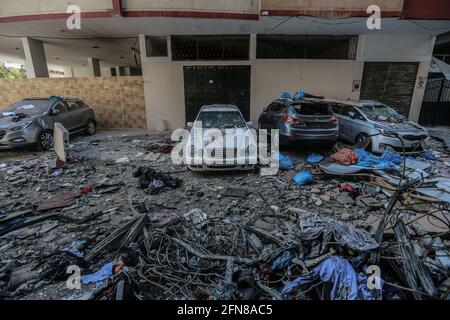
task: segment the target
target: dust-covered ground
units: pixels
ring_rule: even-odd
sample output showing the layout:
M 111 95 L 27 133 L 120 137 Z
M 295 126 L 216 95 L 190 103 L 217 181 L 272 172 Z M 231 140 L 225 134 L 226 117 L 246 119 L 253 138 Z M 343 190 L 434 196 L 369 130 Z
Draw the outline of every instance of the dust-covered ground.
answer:
M 117 228 L 145 213 L 168 212 L 183 215 L 197 208 L 210 219 L 229 220 L 246 222 L 264 214 L 287 217 L 291 225 L 274 234 L 280 238 L 297 232 L 295 223 L 299 212 L 312 212 L 335 218 L 372 231 L 371 223 L 382 214 L 392 193 L 378 189 L 363 181 L 346 177 L 317 176 L 312 184 L 299 187 L 292 183 L 290 173 L 280 171 L 276 176 L 261 176 L 257 170 L 249 172 L 195 173 L 190 171 L 183 165 L 173 165 L 169 153 L 159 155 L 158 160 L 148 160 L 149 145 L 166 142 L 169 134 L 151 134 L 139 132 L 102 132 L 92 137 L 74 137 L 71 141 L 71 161 L 61 168 L 55 167 L 56 157 L 55 152 L 38 152 L 31 149 L 0 152 L 0 218 L 2 231 L 0 238 L 0 298 L 11 299 L 84 299 L 96 290 L 94 284 L 83 286 L 80 290 L 68 289 L 62 274 L 36 276 L 45 269 L 51 273 L 57 269 L 46 269 L 46 261 L 56 252 L 73 247 L 74 243 L 83 241 L 80 251 L 85 253 L 107 237 Z M 181 186 L 177 188 L 166 188 L 155 194 L 139 187 L 139 179 L 132 175 L 141 165 L 182 180 Z M 304 148 L 298 146 L 282 150 L 295 161 L 295 172 L 313 170 L 315 166 L 304 161 L 311 150 L 328 156 L 333 150 Z M 77 194 L 68 205 L 53 209 L 39 210 L 39 206 L 51 199 L 68 193 Z M 105 250 L 89 262 L 88 270 L 95 271 L 114 257 L 114 250 Z M 11 287 L 10 278 L 12 269 L 32 264 L 36 272 L 25 272 L 26 279 Z M 371 205 L 339 190 L 340 186 L 349 181 L 352 186 L 371 198 Z M 274 221 L 270 218 L 257 220 L 255 226 L 268 232 L 274 231 Z M 248 193 L 242 197 L 230 197 L 224 194 L 227 187 L 242 189 Z M 41 222 L 15 230 L 7 229 L 31 220 L 36 217 L 44 217 Z M 408 217 L 421 211 L 406 208 L 405 213 Z M 44 219 L 56 213 L 69 219 L 58 218 Z M 445 155 L 439 142 L 434 142 L 434 147 Z

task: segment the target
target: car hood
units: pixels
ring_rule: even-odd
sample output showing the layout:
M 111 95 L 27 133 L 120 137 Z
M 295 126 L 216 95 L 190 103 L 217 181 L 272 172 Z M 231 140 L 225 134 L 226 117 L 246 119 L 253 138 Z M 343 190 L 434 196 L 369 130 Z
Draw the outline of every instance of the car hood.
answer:
M 7 129 L 14 126 L 19 125 L 23 123 L 29 122 L 29 121 L 34 119 L 39 116 L 31 116 L 27 114 L 23 113 L 17 114 L 13 114 L 9 115 L 9 113 L 4 113 L 0 112 L 0 129 Z
M 383 121 L 373 121 L 375 124 L 384 128 L 398 132 L 411 132 L 409 131 L 415 132 L 417 131 L 426 132 L 426 129 L 415 123 L 407 120 L 402 120 L 400 121 L 395 122 Z

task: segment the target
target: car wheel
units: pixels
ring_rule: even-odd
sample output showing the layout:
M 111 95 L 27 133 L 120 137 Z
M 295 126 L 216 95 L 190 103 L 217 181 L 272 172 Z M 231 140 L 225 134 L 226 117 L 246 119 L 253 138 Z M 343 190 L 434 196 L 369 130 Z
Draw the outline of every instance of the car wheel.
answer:
M 89 135 L 94 135 L 96 132 L 96 126 L 95 122 L 91 120 L 86 127 L 86 133 Z
M 358 135 L 355 140 L 355 144 L 361 143 L 365 140 L 367 139 L 371 140 L 371 139 L 366 133 L 362 133 Z M 370 142 L 366 148 L 367 150 L 371 150 L 372 149 L 371 146 L 371 141 Z
M 53 134 L 51 131 L 45 130 L 47 131 L 44 131 L 39 134 L 37 144 L 38 142 L 38 147 L 42 150 L 43 150 L 47 151 L 52 149 L 53 147 L 54 142 L 53 138 Z

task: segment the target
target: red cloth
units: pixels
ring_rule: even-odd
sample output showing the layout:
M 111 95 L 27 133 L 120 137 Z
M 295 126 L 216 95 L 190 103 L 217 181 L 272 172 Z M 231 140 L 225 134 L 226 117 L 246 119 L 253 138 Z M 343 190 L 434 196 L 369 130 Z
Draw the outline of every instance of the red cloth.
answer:
M 347 148 L 342 148 L 344 149 L 341 149 L 330 157 L 332 160 L 339 164 L 344 165 L 351 165 L 356 163 L 358 159 L 358 157 L 357 153 L 352 150 Z

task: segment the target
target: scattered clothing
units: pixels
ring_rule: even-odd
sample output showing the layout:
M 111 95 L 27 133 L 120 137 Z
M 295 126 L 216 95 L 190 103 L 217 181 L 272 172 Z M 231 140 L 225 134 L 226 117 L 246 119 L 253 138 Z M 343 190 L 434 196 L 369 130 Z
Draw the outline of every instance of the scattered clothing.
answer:
M 361 189 L 353 187 L 352 185 L 348 183 L 344 183 L 344 184 L 340 186 L 339 191 L 342 192 L 348 192 L 353 199 L 355 199 L 359 196 L 363 194 L 362 193 Z
M 330 294 L 330 300 L 381 300 L 382 296 L 381 289 L 371 291 L 367 286 L 367 277 L 362 274 L 358 274 L 350 263 L 346 260 L 337 256 L 332 256 L 313 269 L 313 271 L 306 275 L 297 278 L 293 281 L 287 284 L 282 290 L 282 294 L 286 297 L 296 289 L 301 286 L 311 285 L 320 281 L 333 284 Z
M 313 164 L 321 162 L 324 158 L 325 157 L 320 154 L 316 153 L 311 153 L 307 158 L 307 162 Z
M 321 254 L 325 253 L 326 243 L 333 241 L 343 246 L 346 246 L 355 251 L 363 252 L 375 249 L 379 247 L 379 245 L 365 229 L 357 229 L 349 224 L 321 215 L 311 213 L 307 213 L 302 216 L 299 221 L 300 234 L 299 235 L 300 239 L 305 241 L 316 240 L 321 240 L 321 251 L 317 254 Z
M 135 173 L 134 172 L 134 177 L 139 178 L 139 184 L 142 189 L 148 189 L 150 194 L 155 194 L 167 187 L 174 189 L 180 187 L 182 183 L 182 181 L 167 174 L 160 173 L 155 170 L 151 168 L 143 167 L 139 167 Z
M 163 143 L 165 144 L 154 143 L 152 143 L 148 145 L 147 144 L 146 149 L 149 151 L 151 151 L 155 153 L 160 153 L 167 154 L 172 152 L 173 146 L 169 144 Z
M 298 173 L 294 176 L 293 180 L 296 185 L 301 186 L 311 183 L 312 183 L 313 179 L 313 178 L 312 174 L 308 172 L 303 171 Z
M 113 263 L 109 262 L 96 272 L 92 274 L 81 276 L 81 280 L 83 284 L 86 284 L 95 283 L 97 287 L 100 287 L 104 280 L 109 279 L 113 274 Z
M 383 160 L 379 157 L 378 157 L 373 154 L 362 149 L 354 149 L 354 150 L 358 155 L 358 161 L 355 165 L 366 168 L 384 170 L 388 169 L 395 170 L 397 169 L 397 165 L 394 163 L 390 161 Z
M 272 270 L 277 271 L 275 270 L 280 270 L 286 268 L 289 264 L 293 257 L 293 255 L 291 251 L 287 250 L 280 255 L 272 262 Z
M 286 171 L 294 169 L 295 166 L 293 160 L 288 156 L 280 153 L 279 156 L 279 166 L 281 170 L 285 170 Z
M 380 160 L 390 162 L 396 165 L 400 165 L 403 161 L 403 159 L 401 155 L 397 153 L 386 151 L 380 156 Z
M 343 148 L 338 151 L 334 154 L 329 157 L 335 162 L 341 165 L 352 165 L 356 163 L 358 159 L 358 157 L 357 153 L 352 150 L 347 148 Z

